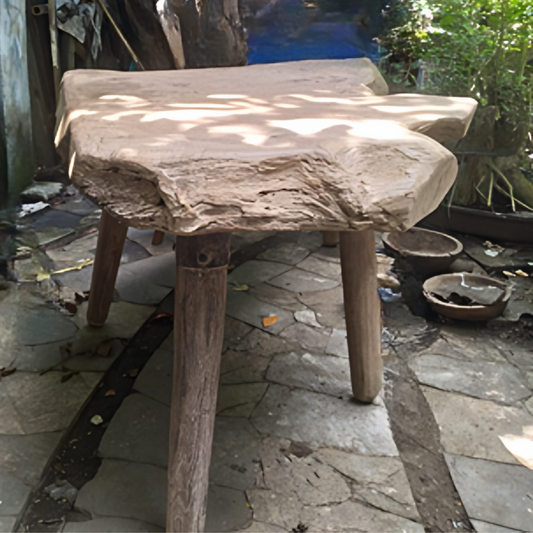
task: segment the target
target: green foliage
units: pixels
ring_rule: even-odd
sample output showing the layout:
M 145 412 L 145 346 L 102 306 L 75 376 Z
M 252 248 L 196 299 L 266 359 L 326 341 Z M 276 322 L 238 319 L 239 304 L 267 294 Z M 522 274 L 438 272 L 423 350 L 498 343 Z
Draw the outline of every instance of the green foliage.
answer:
M 398 49 L 406 50 L 408 62 L 400 63 L 399 71 L 407 71 L 415 58 L 422 60 L 424 76 L 422 91 L 437 94 L 473 97 L 483 105 L 495 105 L 499 107 L 503 120 L 517 127 L 520 122 L 529 121 L 533 68 L 530 61 L 533 57 L 533 2 L 529 0 L 409 0 L 398 3 L 397 13 L 404 13 L 402 24 L 388 30 L 387 37 L 382 40 L 382 45 L 389 48 L 389 65 L 398 55 Z

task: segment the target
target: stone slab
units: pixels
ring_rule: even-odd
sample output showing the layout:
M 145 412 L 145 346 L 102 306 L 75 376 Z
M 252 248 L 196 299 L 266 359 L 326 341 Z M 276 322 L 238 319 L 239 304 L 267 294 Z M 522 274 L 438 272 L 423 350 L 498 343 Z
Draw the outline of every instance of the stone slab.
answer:
M 301 262 L 296 265 L 299 268 L 306 271 L 318 274 L 326 278 L 341 282 L 342 282 L 342 273 L 340 264 L 330 261 L 321 259 L 315 256 L 309 256 Z
M 329 290 L 299 294 L 298 300 L 316 312 L 318 322 L 324 326 L 339 329 L 345 329 L 345 316 L 344 309 L 343 288 L 340 286 Z
M 175 244 L 176 239 L 174 235 L 167 233 L 164 234 L 164 238 L 161 244 L 156 246 L 152 245 L 152 241 L 154 233 L 154 230 L 143 230 L 131 227 L 128 227 L 127 238 L 135 242 L 140 245 L 149 252 L 152 256 L 165 254 L 173 252 L 173 247 Z
M 310 253 L 310 249 L 293 242 L 282 243 L 267 250 L 261 253 L 257 258 L 261 260 L 275 261 L 291 265 L 295 265 L 305 259 Z
M 261 260 L 250 260 L 232 270 L 228 277 L 228 291 L 233 286 L 238 286 L 247 285 L 251 287 L 258 285 L 275 277 L 291 269 L 292 266 L 277 262 Z
M 17 516 L 23 509 L 31 493 L 31 487 L 25 484 L 15 476 L 8 473 L 2 472 L 0 475 L 0 516 L 9 516 L 13 515 Z
M 511 270 L 528 267 L 529 263 L 533 262 L 533 251 L 525 249 L 521 250 L 515 249 L 511 247 L 507 247 L 500 250 L 494 250 L 487 246 L 484 246 L 482 240 L 469 236 L 461 235 L 460 239 L 463 245 L 466 254 L 486 268 Z M 492 253 L 490 255 L 485 252 L 488 250 Z
M 306 306 L 299 301 L 296 294 L 292 292 L 276 287 L 266 283 L 263 283 L 251 288 L 248 292 L 251 296 L 268 303 L 293 312 L 306 309 Z
M 150 280 L 154 283 L 163 287 L 175 288 L 176 270 L 175 253 L 166 253 L 160 255 L 151 257 L 122 266 L 120 270 L 128 272 L 130 274 Z
M 105 372 L 122 352 L 126 343 L 119 339 L 113 339 L 109 353 L 105 358 L 97 355 L 92 352 L 86 353 L 77 353 L 63 363 L 63 366 L 68 369 L 73 371 L 90 372 Z
M 295 312 L 294 315 L 296 320 L 301 323 L 310 326 L 317 328 L 322 328 L 323 326 L 319 323 L 317 321 L 316 317 L 315 312 L 310 309 L 304 309 Z
M 310 531 L 326 532 L 331 531 L 339 532 L 344 531 L 353 532 L 355 523 L 358 531 L 371 532 L 399 532 L 424 533 L 425 529 L 422 524 L 366 506 L 354 501 L 347 501 L 335 506 L 305 507 L 301 516 L 302 522 L 309 526 Z
M 17 516 L 0 516 L 0 531 L 7 533 L 10 533 L 14 531 L 14 528 L 17 521 Z
M 345 329 L 333 329 L 326 348 L 326 354 L 347 358 L 349 357 L 348 347 L 347 340 L 347 333 Z
M 280 384 L 309 390 L 347 399 L 351 397 L 350 369 L 348 360 L 334 356 L 290 353 L 275 356 L 269 366 L 266 376 L 267 380 Z
M 0 435 L 0 477 L 3 473 L 7 473 L 17 478 L 30 487 L 36 487 L 41 477 L 43 471 L 48 461 L 60 440 L 61 436 L 61 432 L 56 432 L 52 433 L 47 433 L 27 435 Z
M 18 372 L 1 381 L 1 385 L 19 416 L 19 422 L 25 434 L 51 432 L 67 428 L 93 389 L 84 378 L 82 374 L 75 375 L 66 382 L 61 383 L 62 373 L 53 371 L 42 375 L 36 373 Z
M 168 453 L 170 414 L 170 408 L 161 403 L 141 394 L 130 394 L 122 403 L 110 422 L 103 436 L 98 449 L 98 455 L 107 459 L 115 459 L 150 464 L 163 468 L 167 468 L 168 460 Z
M 61 183 L 53 182 L 35 182 L 28 187 L 21 193 L 21 197 L 24 201 L 31 202 L 46 201 L 58 195 L 64 187 Z
M 263 357 L 270 357 L 279 353 L 286 353 L 297 347 L 297 344 L 288 339 L 284 339 L 280 337 L 255 328 L 250 333 L 245 336 L 235 348 L 236 351 L 242 351 Z
M 228 291 L 226 305 L 226 311 L 227 315 L 270 333 L 277 334 L 295 321 L 292 313 L 284 309 L 259 300 L 258 299 L 243 292 L 232 291 Z M 262 319 L 272 315 L 278 316 L 278 321 L 270 327 L 263 327 Z
M 5 386 L 5 379 L 4 383 L 0 383 L 0 435 L 21 435 L 25 432 L 22 427 L 20 417 L 15 408 L 11 399 L 7 393 Z
M 445 356 L 428 354 L 413 359 L 408 363 L 420 383 L 443 390 L 457 392 L 478 398 L 512 404 L 531 395 L 531 391 L 526 386 L 519 370 L 512 365 L 485 361 L 466 361 Z
M 229 350 L 222 355 L 221 362 L 220 384 L 230 384 L 262 382 L 270 361 L 270 357 L 261 355 L 256 352 Z
M 65 202 L 58 205 L 54 205 L 52 209 L 56 210 L 69 212 L 77 215 L 86 216 L 90 214 L 99 209 L 99 207 L 94 203 L 87 198 L 80 195 L 77 195 L 72 198 L 70 198 Z
M 251 422 L 259 432 L 286 438 L 316 447 L 326 447 L 331 446 L 345 450 L 368 455 L 376 455 L 397 456 L 398 452 L 393 440 L 387 413 L 384 405 L 364 404 L 338 399 L 328 395 L 297 389 L 292 390 L 287 387 L 279 385 L 271 385 L 264 397 L 252 415 Z
M 522 531 L 530 531 L 532 523 L 532 506 L 533 476 L 531 471 L 522 466 L 517 466 L 453 455 L 445 453 L 445 458 L 455 485 L 458 491 L 469 517 L 478 520 Z
M 297 323 L 288 327 L 281 332 L 280 336 L 300 345 L 303 349 L 319 353 L 323 353 L 325 350 L 329 341 L 330 335 L 330 331 L 326 329 L 317 329 L 302 323 Z
M 89 513 L 94 517 L 103 516 L 128 518 L 156 525 L 161 528 L 166 527 L 167 479 L 167 470 L 152 465 L 109 459 L 104 459 L 95 477 L 87 483 L 80 489 L 76 502 L 76 507 Z
M 338 286 L 339 282 L 324 277 L 320 275 L 296 268 L 294 268 L 268 281 L 269 284 L 281 288 L 297 293 L 324 291 Z
M 88 302 L 83 302 L 78 308 L 77 314 L 71 320 L 79 327 L 79 332 L 73 347 L 75 353 L 82 353 L 87 351 L 101 342 L 108 339 L 129 339 L 135 334 L 154 311 L 156 307 L 135 304 L 124 302 L 112 302 L 107 320 L 104 326 L 97 328 L 89 326 L 86 319 L 87 309 Z
M 494 345 L 486 333 L 481 332 L 467 328 L 462 328 L 445 326 L 441 329 L 439 338 L 422 353 L 427 354 L 433 354 L 442 355 L 464 360 L 477 362 L 482 361 L 506 363 L 508 361 L 505 357 L 505 351 Z
M 133 273 L 125 268 L 120 268 L 117 277 L 115 288 L 119 296 L 120 300 L 135 304 L 148 305 L 157 305 L 171 292 L 171 288 L 162 286 L 152 282 L 155 279 L 150 276 L 144 276 L 138 272 Z
M 233 348 L 240 343 L 245 336 L 253 330 L 251 326 L 241 321 L 225 315 L 224 332 L 224 337 L 222 351 L 224 351 L 229 348 Z M 171 348 L 173 351 L 173 344 Z
M 37 372 L 52 368 L 61 362 L 60 347 L 65 345 L 69 342 L 73 340 L 73 338 L 51 343 L 32 346 L 21 346 L 17 354 L 12 366 L 16 367 L 18 371 Z
M 373 507 L 414 520 L 420 519 L 403 464 L 400 458 L 394 457 L 373 457 L 349 453 L 329 448 L 316 451 L 313 455 L 315 459 L 334 468 L 334 469 L 355 482 L 352 487 L 355 496 Z
M 533 426 L 533 417 L 523 408 L 500 405 L 496 403 L 457 394 L 444 392 L 426 387 L 421 387 L 439 426 L 441 435 L 441 442 L 446 452 L 453 454 L 514 464 L 518 464 L 512 454 L 507 450 L 498 437 L 511 434 L 522 435 L 522 426 Z
M 263 396 L 268 386 L 266 383 L 244 383 L 240 384 L 233 384 L 221 385 L 218 389 L 216 415 L 232 417 L 249 417 L 256 406 Z
M 478 520 L 470 519 L 472 525 L 477 533 L 520 533 L 515 529 L 510 529 L 505 527 L 492 524 Z
M 252 522 L 252 510 L 248 503 L 244 492 L 226 487 L 210 484 L 209 489 L 205 528 L 206 533 L 230 532 L 247 527 Z
M 335 263 L 340 264 L 340 248 L 337 244 L 337 246 L 333 247 L 322 246 L 316 250 L 311 254 L 312 256 L 322 260 L 329 261 Z
M 173 352 L 159 348 L 148 361 L 135 381 L 133 389 L 144 395 L 165 405 L 170 406 L 171 401 L 172 387 L 173 357 Z
M 236 533 L 286 533 L 286 529 L 272 524 L 268 524 L 254 520 L 253 520 L 247 528 L 240 530 Z
M 261 437 L 248 420 L 241 418 L 235 418 L 217 417 L 215 421 L 215 428 L 209 476 L 210 482 L 218 485 L 240 490 L 247 490 L 253 487 L 256 478 L 261 471 L 260 456 Z
M 164 532 L 165 529 L 148 523 L 130 519 L 113 517 L 103 517 L 83 522 L 67 522 L 62 531 L 64 533 L 151 533 Z

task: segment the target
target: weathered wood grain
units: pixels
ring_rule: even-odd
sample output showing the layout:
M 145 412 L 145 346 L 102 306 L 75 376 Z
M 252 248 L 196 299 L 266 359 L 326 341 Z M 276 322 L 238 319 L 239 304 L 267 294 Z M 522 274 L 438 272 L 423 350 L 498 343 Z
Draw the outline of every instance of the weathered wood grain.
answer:
M 227 269 L 229 258 L 230 234 L 213 234 L 201 236 L 178 237 L 176 245 L 177 275 L 174 322 L 175 356 L 172 398 L 168 477 L 167 532 L 203 532 L 206 510 L 208 486 L 208 476 L 216 410 L 216 404 L 224 329 Z
M 347 335 L 352 386 L 352 390 L 355 398 L 363 402 L 372 402 L 381 390 L 382 379 L 381 332 L 381 308 L 377 288 L 377 267 L 375 249 L 374 231 L 369 230 L 358 232 L 340 232 L 340 249 Z
M 394 230 L 407 229 L 437 207 L 455 179 L 457 168 L 455 157 L 438 142 L 464 136 L 476 105 L 472 99 L 416 95 L 377 96 L 373 92 L 386 93 L 386 84 L 369 60 L 359 60 L 312 61 L 243 67 L 143 73 L 80 71 L 66 73 L 63 82 L 63 116 L 58 133 L 58 143 L 69 132 L 71 181 L 85 193 L 137 227 L 159 229 L 178 234 L 196 234 L 242 230 Z

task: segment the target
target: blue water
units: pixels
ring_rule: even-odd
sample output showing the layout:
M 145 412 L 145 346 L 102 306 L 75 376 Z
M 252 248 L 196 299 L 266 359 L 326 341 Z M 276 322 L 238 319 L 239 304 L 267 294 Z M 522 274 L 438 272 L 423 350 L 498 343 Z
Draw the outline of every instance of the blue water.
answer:
M 350 11 L 324 14 L 314 7 L 309 7 L 310 3 L 303 0 L 276 0 L 260 11 L 247 27 L 249 53 L 248 54 L 248 64 L 254 64 L 314 59 L 339 59 L 368 57 L 374 61 L 378 59 L 378 47 L 366 30 L 357 24 L 353 11 L 353 1 Z

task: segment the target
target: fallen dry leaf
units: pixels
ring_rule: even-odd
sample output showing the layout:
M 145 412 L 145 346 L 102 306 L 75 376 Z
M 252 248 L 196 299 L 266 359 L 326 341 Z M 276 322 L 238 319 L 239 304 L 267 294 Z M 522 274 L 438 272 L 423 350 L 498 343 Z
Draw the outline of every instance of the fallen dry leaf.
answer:
M 0 378 L 6 377 L 16 372 L 16 368 L 1 368 L 0 371 Z
M 108 356 L 110 352 L 112 347 L 113 339 L 108 339 L 100 343 L 96 351 L 96 355 L 102 357 L 106 357 Z
M 61 463 L 59 462 L 55 462 L 54 464 L 53 462 L 52 468 L 57 472 L 61 474 L 65 474 L 65 472 Z
M 279 317 L 276 315 L 271 315 L 273 316 L 263 317 L 262 322 L 264 327 L 268 327 L 273 325 L 278 321 Z
M 174 316 L 173 314 L 169 313 L 163 313 L 165 312 L 155 315 L 151 320 L 151 321 L 162 318 L 173 318 Z
M 70 371 L 65 374 L 63 374 L 60 380 L 61 383 L 64 383 L 69 380 L 75 375 L 79 373 L 80 372 L 74 371 Z
M 70 349 L 71 345 L 67 345 L 69 344 L 62 346 L 59 347 L 60 355 L 62 361 L 69 357 L 71 352 L 70 353 Z
M 129 371 L 128 375 L 131 377 L 136 377 L 138 375 L 139 371 L 139 369 L 133 369 Z
M 249 286 L 245 284 L 241 285 L 237 285 L 232 287 L 233 290 L 236 291 L 247 291 L 249 288 Z
M 78 310 L 77 305 L 71 302 L 64 302 L 63 305 L 64 308 L 68 311 L 74 315 L 77 313 Z
M 516 270 L 515 273 L 516 274 L 523 277 L 529 277 L 529 275 L 525 272 L 521 270 Z
M 99 415 L 94 415 L 90 420 L 90 422 L 94 425 L 99 425 L 103 423 L 103 420 L 101 416 Z
M 106 397 L 115 396 L 116 392 L 114 389 L 109 389 L 105 394 Z
M 502 273 L 508 277 L 516 277 L 516 274 L 513 273 L 508 271 L 503 271 Z

